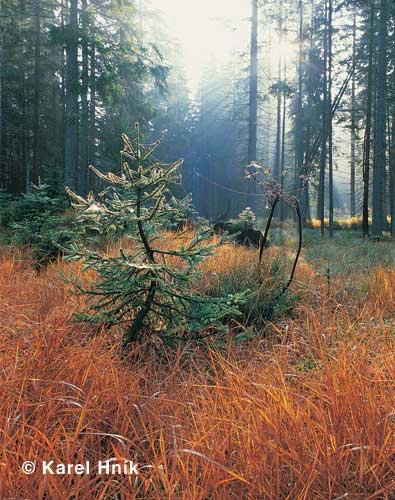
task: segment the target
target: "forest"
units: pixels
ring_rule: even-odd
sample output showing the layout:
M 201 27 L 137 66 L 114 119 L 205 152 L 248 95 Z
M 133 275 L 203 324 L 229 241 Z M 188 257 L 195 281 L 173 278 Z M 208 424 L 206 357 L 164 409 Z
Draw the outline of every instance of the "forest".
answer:
M 0 0 L 0 498 L 38 500 L 119 499 L 395 500 L 395 1 L 385 0 Z

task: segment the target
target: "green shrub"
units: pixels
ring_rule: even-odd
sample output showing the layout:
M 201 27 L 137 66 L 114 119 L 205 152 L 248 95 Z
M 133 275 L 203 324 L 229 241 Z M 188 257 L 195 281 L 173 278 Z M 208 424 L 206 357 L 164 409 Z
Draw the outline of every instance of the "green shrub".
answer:
M 8 228 L 15 218 L 15 196 L 0 190 L 0 227 L 4 229 Z
M 13 223 L 14 233 L 12 239 L 14 244 L 30 248 L 32 256 L 38 268 L 46 265 L 57 258 L 64 253 L 62 249 L 73 241 L 78 237 L 78 229 L 70 220 L 63 216 L 48 216 L 47 220 L 43 221 L 36 218 L 31 220 L 26 220 L 20 223 Z
M 64 215 L 63 212 L 66 206 L 65 199 L 52 197 L 48 195 L 49 186 L 42 184 L 37 186 L 32 185 L 30 192 L 22 195 L 17 199 L 13 201 L 11 214 L 6 222 L 11 232 L 9 237 L 10 243 L 31 249 L 32 255 L 38 267 L 44 266 L 49 262 L 56 259 L 62 252 L 62 247 L 77 238 L 80 232 L 73 219 Z

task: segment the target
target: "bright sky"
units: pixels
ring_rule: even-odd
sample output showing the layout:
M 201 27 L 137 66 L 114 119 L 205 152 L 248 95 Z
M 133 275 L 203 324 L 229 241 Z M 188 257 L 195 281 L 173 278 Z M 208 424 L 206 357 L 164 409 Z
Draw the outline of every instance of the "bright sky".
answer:
M 196 88 L 203 70 L 207 62 L 214 57 L 222 64 L 229 58 L 233 51 L 242 47 L 249 41 L 249 28 L 250 2 L 246 0 L 150 0 L 152 7 L 162 12 L 175 39 L 179 39 L 184 55 L 184 60 L 182 64 L 185 70 L 192 90 Z

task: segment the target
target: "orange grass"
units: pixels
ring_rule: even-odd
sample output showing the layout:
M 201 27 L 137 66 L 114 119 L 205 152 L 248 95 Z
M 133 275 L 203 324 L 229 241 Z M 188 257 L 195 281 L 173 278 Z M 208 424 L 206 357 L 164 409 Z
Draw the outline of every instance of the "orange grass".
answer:
M 336 224 L 340 227 L 344 229 L 351 229 L 360 226 L 362 223 L 362 217 L 356 216 L 352 217 L 336 217 Z M 312 218 L 309 222 L 310 227 L 316 228 L 320 228 L 321 224 L 321 220 Z M 324 222 L 327 227 L 329 223 L 329 218 L 325 216 Z M 371 224 L 371 217 L 369 217 L 369 221 Z
M 125 359 L 119 350 L 121 331 L 102 332 L 95 336 L 89 328 L 70 321 L 73 312 L 83 305 L 60 280 L 57 272 L 67 270 L 71 264 L 55 263 L 38 276 L 20 254 L 4 252 L 0 260 L 0 498 L 53 499 L 276 499 L 395 499 L 395 315 L 394 311 L 395 271 L 379 268 L 369 277 L 355 277 L 356 285 L 352 290 L 347 286 L 351 277 L 334 279 L 330 286 L 303 261 L 294 286 L 302 296 L 293 317 L 271 327 L 265 336 L 238 345 L 229 338 L 227 351 L 187 346 L 177 352 L 156 354 L 146 346 L 139 346 Z M 28 477 L 21 472 L 21 464 L 28 459 L 40 465 L 43 460 L 65 463 L 95 462 L 112 457 L 131 459 L 139 463 L 140 476 L 90 475 L 44 476 L 38 471 Z M 255 262 L 255 252 L 228 246 L 204 264 L 208 278 L 200 286 L 208 286 L 214 273 L 232 272 L 233 266 Z

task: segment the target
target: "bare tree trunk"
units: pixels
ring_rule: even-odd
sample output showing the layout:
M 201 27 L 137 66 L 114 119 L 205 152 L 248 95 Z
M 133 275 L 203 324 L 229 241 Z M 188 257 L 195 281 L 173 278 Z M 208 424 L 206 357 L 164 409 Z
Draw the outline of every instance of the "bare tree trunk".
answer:
M 306 124 L 305 131 L 306 141 L 304 149 L 304 163 L 302 166 L 302 175 L 305 174 L 302 204 L 301 203 L 302 223 L 305 224 L 309 220 L 311 220 L 310 203 L 310 190 L 308 174 L 309 169 L 306 163 L 307 158 L 311 155 L 312 145 L 312 126 L 309 119 Z M 309 42 L 309 60 L 308 64 L 309 70 L 309 79 L 312 70 L 311 57 L 313 50 L 314 29 L 315 17 L 315 9 L 314 0 L 311 0 L 311 7 L 310 29 Z M 307 109 L 310 110 L 312 106 L 313 98 L 313 90 L 309 82 L 307 92 Z
M 4 134 L 3 125 L 3 68 L 4 70 L 3 61 L 3 0 L 0 0 L 0 188 L 4 190 L 5 186 L 3 183 L 3 176 L 4 168 L 5 152 L 3 148 L 4 145 L 3 140 L 3 132 Z
M 387 0 L 380 0 L 380 7 L 379 44 L 378 54 L 377 77 L 376 90 L 377 88 L 376 101 L 375 132 L 374 142 L 375 146 L 374 151 L 373 182 L 373 194 L 372 235 L 376 237 L 380 236 L 384 228 L 383 225 L 384 214 L 383 205 L 383 188 L 386 164 L 386 140 L 385 136 L 386 122 L 386 111 L 385 100 L 386 94 L 387 60 Z
M 302 222 L 305 223 L 311 220 L 310 199 L 310 188 L 308 180 L 305 183 L 303 193 L 304 214 L 304 219 L 302 219 Z
M 249 89 L 249 118 L 248 141 L 248 163 L 257 160 L 257 84 L 258 80 L 257 76 L 258 56 L 258 0 L 251 0 L 251 31 L 250 54 L 250 66 Z M 249 205 L 256 211 L 255 197 L 253 196 L 256 192 L 256 186 L 252 179 L 248 183 L 248 192 L 252 195 L 248 201 Z
M 282 189 L 284 186 L 284 179 L 285 157 L 285 141 L 286 119 L 287 95 L 286 89 L 287 73 L 287 67 L 285 62 L 284 65 L 284 87 L 283 98 L 282 121 L 282 127 L 281 150 L 280 175 L 280 182 Z M 280 220 L 283 221 L 285 220 L 285 210 L 283 199 L 280 205 Z
M 391 226 L 391 237 L 395 239 L 395 104 L 392 104 L 391 121 L 392 122 L 391 129 L 390 155 L 390 204 Z
M 66 110 L 66 50 L 63 44 L 61 52 L 62 61 L 61 72 L 60 79 L 61 77 L 61 94 L 62 116 L 62 126 L 63 138 L 65 138 L 65 134 L 66 126 L 65 128 Z M 65 38 L 65 9 L 67 9 L 67 0 L 61 0 L 60 9 L 60 17 L 61 21 L 62 37 Z M 62 144 L 62 156 L 64 162 L 65 154 L 65 142 L 63 139 Z
M 26 193 L 30 193 L 31 183 L 31 168 L 29 154 L 29 134 L 27 130 L 24 130 L 22 136 L 22 150 L 21 154 L 22 158 L 22 162 L 24 170 L 24 189 Z M 23 97 L 21 108 L 21 115 L 23 123 L 27 122 L 26 121 L 26 99 L 27 98 Z
M 278 62 L 278 77 L 277 81 L 278 85 L 277 92 L 277 101 L 276 124 L 276 136 L 275 159 L 273 173 L 273 178 L 280 182 L 280 174 L 281 152 L 281 133 L 282 111 L 282 92 L 280 91 L 281 83 L 281 56 Z
M 96 148 L 96 49 L 95 45 L 94 36 L 92 32 L 91 37 L 92 39 L 90 47 L 90 69 L 89 82 L 90 92 L 89 115 L 89 136 L 88 140 L 89 144 L 88 155 L 88 164 L 95 164 Z M 89 169 L 88 171 L 87 186 L 88 190 L 92 189 L 91 182 L 91 178 L 89 175 Z
M 280 91 L 282 80 L 282 56 L 280 52 L 277 63 L 278 63 L 277 76 L 277 100 L 276 123 L 276 135 L 275 158 L 273 172 L 273 178 L 281 182 L 280 177 L 281 151 L 281 134 L 282 112 L 282 92 Z M 279 42 L 280 46 L 281 44 L 283 36 L 282 30 L 283 31 L 282 19 L 283 13 L 283 1 L 281 0 L 279 2 L 279 10 L 277 16 L 278 24 Z
M 334 238 L 334 203 L 333 180 L 333 140 L 332 111 L 332 36 L 333 28 L 332 24 L 333 12 L 333 0 L 329 0 L 328 5 L 327 34 L 328 38 L 328 85 L 327 98 L 328 120 L 328 164 L 329 168 L 328 177 L 329 219 L 329 237 Z
M 356 164 L 356 116 L 355 81 L 355 72 L 353 70 L 351 88 L 351 154 L 350 189 L 350 216 L 355 218 L 356 212 Z M 353 15 L 352 47 L 352 54 L 353 66 L 355 66 L 356 54 L 356 6 L 355 4 Z
M 327 76 L 328 62 L 328 35 L 327 31 L 328 7 L 327 0 L 325 0 L 325 19 L 324 42 L 324 62 L 323 95 L 323 120 L 322 135 L 321 156 L 321 160 L 319 182 L 319 191 L 318 208 L 321 230 L 321 237 L 324 238 L 325 234 L 325 221 L 324 217 L 325 213 L 325 176 L 327 156 L 327 148 L 328 132 L 327 128 L 328 120 L 328 107 L 327 103 L 328 99 L 328 80 Z
M 32 170 L 32 176 L 31 180 L 33 183 L 37 183 L 41 174 L 40 169 L 40 142 L 39 138 L 40 134 L 40 98 L 41 76 L 41 33 L 40 10 L 40 0 L 34 0 L 33 7 L 34 11 L 33 16 L 34 44 L 34 81 L 33 104 L 33 147 Z
M 66 50 L 66 101 L 65 124 L 65 184 L 73 190 L 76 190 L 76 182 L 78 158 L 78 124 L 79 120 L 78 103 L 78 88 L 79 84 L 78 75 L 78 0 L 70 0 L 70 12 Z
M 79 176 L 78 184 L 79 192 L 86 195 L 87 189 L 88 165 L 89 135 L 89 110 L 88 103 L 89 73 L 88 32 L 88 23 L 87 0 L 82 0 L 81 7 L 81 19 L 82 35 L 83 39 L 82 44 L 82 61 L 81 84 L 81 124 L 80 147 L 80 163 L 78 171 Z
M 298 6 L 299 16 L 299 29 L 298 34 L 299 42 L 298 65 L 298 87 L 297 94 L 296 117 L 295 123 L 296 131 L 295 143 L 296 149 L 296 156 L 295 193 L 299 200 L 301 207 L 302 219 L 305 219 L 305 207 L 303 202 L 300 198 L 301 196 L 302 182 L 301 177 L 302 173 L 303 155 L 303 137 L 302 114 L 302 61 L 303 53 L 302 49 L 303 37 L 303 7 L 302 0 L 299 0 Z
M 368 237 L 369 231 L 369 199 L 370 177 L 370 161 L 371 139 L 372 98 L 373 84 L 373 55 L 374 49 L 373 45 L 374 37 L 374 19 L 375 15 L 374 8 L 374 0 L 370 0 L 369 44 L 368 69 L 367 96 L 366 123 L 364 142 L 363 175 L 363 199 L 362 222 L 362 230 L 364 235 Z

